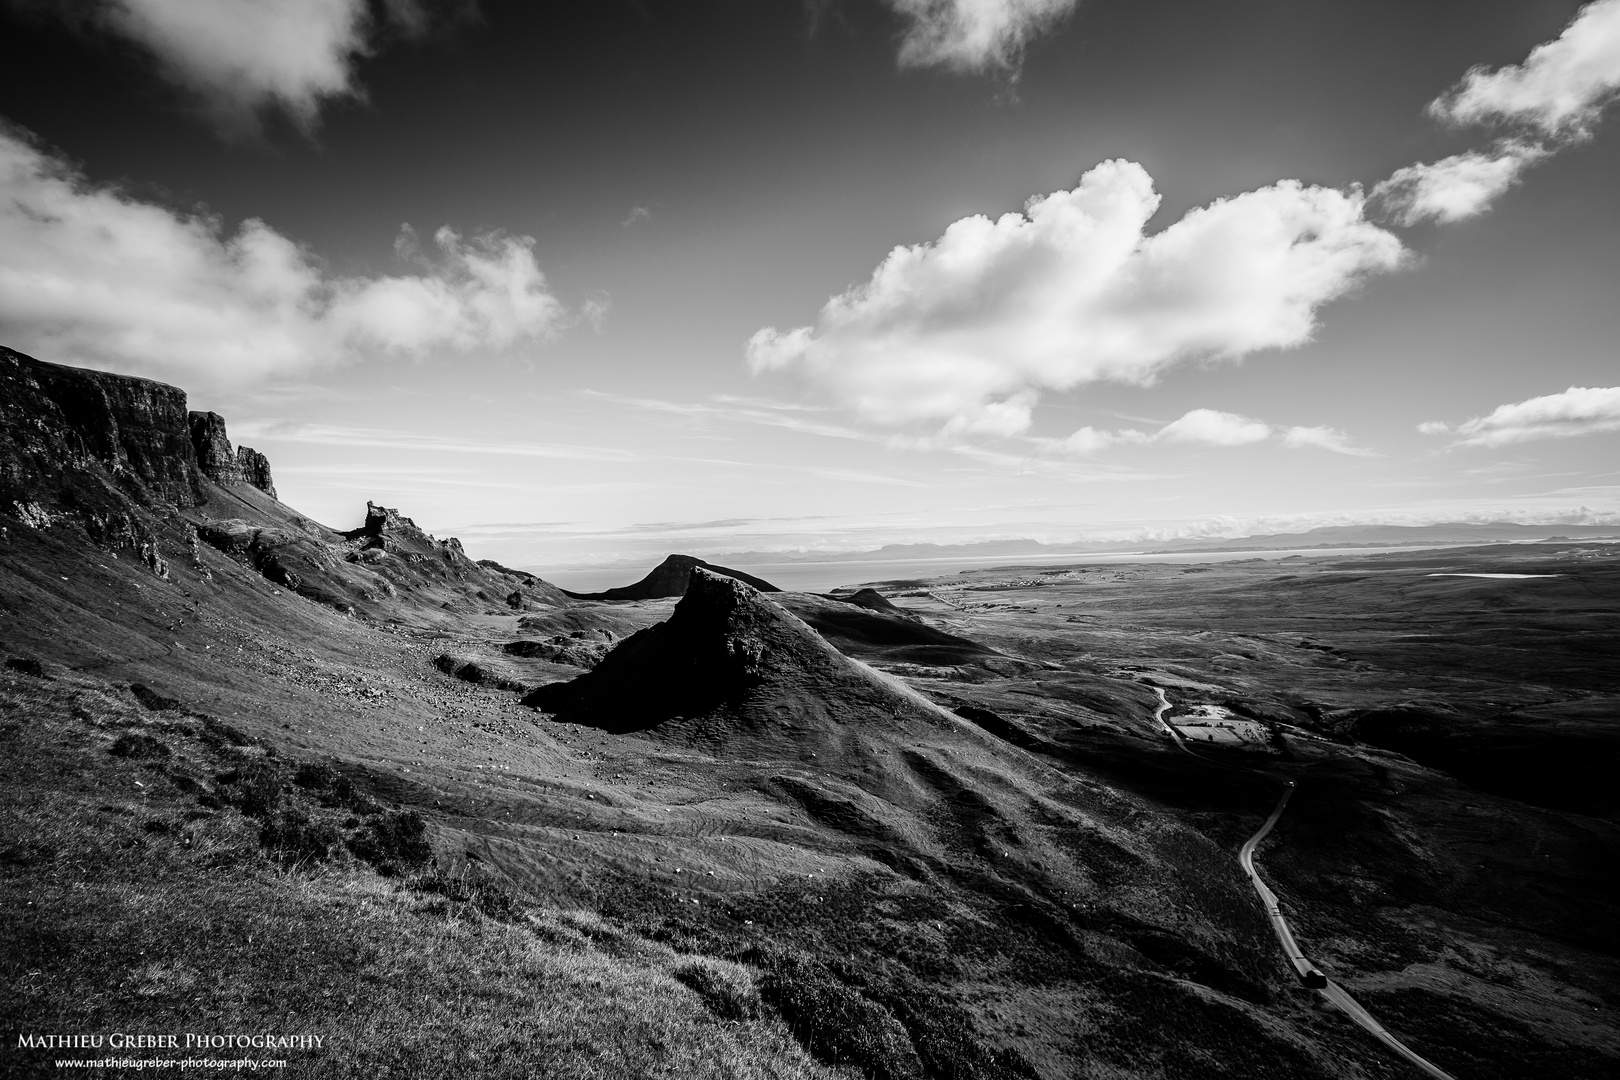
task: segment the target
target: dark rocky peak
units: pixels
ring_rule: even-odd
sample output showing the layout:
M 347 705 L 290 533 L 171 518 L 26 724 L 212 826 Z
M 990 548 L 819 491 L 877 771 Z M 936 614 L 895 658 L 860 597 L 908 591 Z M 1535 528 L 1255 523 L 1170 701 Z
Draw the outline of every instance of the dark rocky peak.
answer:
M 220 484 L 236 484 L 244 482 L 236 454 L 227 436 L 225 421 L 218 413 L 191 411 L 189 415 L 190 438 L 198 465 L 206 476 Z
M 77 518 L 127 513 L 129 501 L 145 506 L 161 502 L 188 509 L 206 499 L 206 490 L 191 442 L 186 397 L 183 390 L 150 380 L 51 364 L 0 346 L 0 504 L 8 510 L 30 505 L 44 512 L 59 511 Z
M 262 491 L 274 499 L 278 499 L 268 460 L 265 455 L 254 449 L 244 445 L 237 448 L 237 462 L 244 481 Z
M 400 556 L 437 558 L 453 563 L 470 563 L 459 540 L 453 537 L 440 541 L 417 526 L 413 520 L 400 514 L 398 510 L 381 506 L 368 500 L 365 521 L 358 529 L 348 531 L 342 534 L 348 540 L 358 542 L 362 550 L 379 550 Z
M 849 594 L 840 594 L 830 595 L 829 598 L 870 610 L 900 614 L 908 614 L 894 604 L 878 590 L 868 587 Z
M 709 563 L 693 556 L 672 554 L 641 580 L 629 586 L 619 587 L 596 593 L 567 593 L 575 599 L 610 601 L 625 601 L 679 597 L 685 594 L 693 569 L 700 569 L 743 582 L 762 592 L 776 592 L 780 590 L 769 582 L 737 570 Z
M 894 682 L 842 654 L 796 616 L 743 581 L 695 567 L 690 569 L 687 590 L 668 621 L 638 632 L 610 651 L 594 670 L 571 681 L 540 687 L 523 700 L 527 705 L 558 714 L 559 719 L 620 732 L 646 730 L 672 722 L 683 731 L 696 725 L 710 738 L 736 736 L 818 743 L 837 739 L 841 725 L 880 722 L 902 717 L 938 724 L 938 711 Z
M 198 465 L 202 472 L 217 484 L 224 485 L 248 484 L 276 498 L 268 459 L 261 453 L 244 445 L 233 450 L 228 438 L 224 419 L 218 413 L 193 411 L 189 415 L 190 438 Z

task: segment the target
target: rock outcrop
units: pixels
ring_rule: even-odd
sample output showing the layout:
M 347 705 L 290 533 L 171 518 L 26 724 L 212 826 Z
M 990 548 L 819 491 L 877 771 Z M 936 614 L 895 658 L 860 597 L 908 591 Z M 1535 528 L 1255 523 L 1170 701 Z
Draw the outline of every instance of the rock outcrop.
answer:
M 692 556 L 672 554 L 641 580 L 631 585 L 594 593 L 566 593 L 574 599 L 604 601 L 627 601 L 679 597 L 685 594 L 690 575 L 695 568 L 741 581 L 763 592 L 778 592 L 777 586 L 741 571 L 709 563 Z
M 190 438 L 199 468 L 208 478 L 221 485 L 248 484 L 276 498 L 268 459 L 261 453 L 244 445 L 234 450 L 228 438 L 224 419 L 218 413 L 191 411 L 189 415 Z
M 155 381 L 52 364 L 0 346 L 0 507 L 37 529 L 65 521 L 77 524 L 103 547 L 141 549 L 152 544 L 152 529 L 157 520 L 202 506 L 211 498 L 211 485 L 251 485 L 275 497 L 268 460 L 252 449 L 232 450 L 222 418 L 216 413 L 188 411 L 185 391 Z
M 875 611 L 899 614 L 907 614 L 876 589 L 868 587 L 849 594 L 829 594 L 830 599 Z
M 190 439 L 198 465 L 204 474 L 218 484 L 238 484 L 244 482 L 237 456 L 228 438 L 224 419 L 218 413 L 193 411 L 188 415 Z
M 541 660 L 587 669 L 596 667 L 617 643 L 617 637 L 609 630 L 585 631 L 581 630 L 565 635 L 555 635 L 543 641 L 519 640 L 505 644 L 501 650 L 508 655 Z
M 262 491 L 273 499 L 278 499 L 271 472 L 269 462 L 265 455 L 254 449 L 246 446 L 238 446 L 237 451 L 237 462 L 244 482 Z
M 23 516 L 71 516 L 95 532 L 94 523 L 128 515 L 130 501 L 144 506 L 162 503 L 181 509 L 199 505 L 208 495 L 191 443 L 186 396 L 182 390 L 149 380 L 50 364 L 0 346 L 0 507 Z
M 542 686 L 523 699 L 525 704 L 556 714 L 559 719 L 621 733 L 659 728 L 726 742 L 736 737 L 816 745 L 839 742 L 843 725 L 869 725 L 901 718 L 937 726 L 941 711 L 898 684 L 840 653 L 797 617 L 746 583 L 698 567 L 691 570 L 687 590 L 668 621 L 636 633 L 613 649 L 594 669 L 570 681 Z
M 280 526 L 266 526 L 238 519 L 199 522 L 195 529 L 201 540 L 272 581 L 318 603 L 362 615 L 382 618 L 389 607 L 414 603 L 452 611 L 494 612 L 497 604 L 512 610 L 511 596 L 517 594 L 519 610 L 546 610 L 569 602 L 559 589 L 532 575 L 470 560 L 457 539 L 436 540 L 396 510 L 368 502 L 365 522 L 357 529 L 335 534 L 289 514 Z
M 531 574 L 469 559 L 456 539 L 436 540 L 396 511 L 370 504 L 361 528 L 341 534 L 302 517 L 276 501 L 220 496 L 253 487 L 276 499 L 269 462 L 250 447 L 232 448 L 223 418 L 213 412 L 189 411 L 184 391 L 154 381 L 50 364 L 0 346 L 0 511 L 32 530 L 74 526 L 105 550 L 130 550 L 158 578 L 172 581 L 175 570 L 213 582 L 210 548 L 290 591 L 337 610 L 377 619 L 507 611 L 554 611 L 570 604 L 561 591 Z

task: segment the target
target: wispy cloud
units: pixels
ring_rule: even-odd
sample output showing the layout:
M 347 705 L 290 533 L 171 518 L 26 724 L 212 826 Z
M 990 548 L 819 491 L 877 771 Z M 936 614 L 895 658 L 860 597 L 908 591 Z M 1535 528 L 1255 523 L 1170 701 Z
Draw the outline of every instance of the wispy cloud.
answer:
M 1502 195 L 1519 182 L 1524 171 L 1547 156 L 1551 152 L 1538 145 L 1519 141 L 1503 141 L 1490 151 L 1470 151 L 1431 163 L 1419 163 L 1398 170 L 1375 188 L 1375 196 L 1398 222 L 1407 226 L 1430 220 L 1447 225 L 1481 215 Z
M 964 73 L 994 71 L 1016 75 L 1027 46 L 1033 39 L 1053 29 L 1075 9 L 1079 0 L 885 0 L 904 19 L 906 24 L 898 58 L 902 67 L 942 67 Z
M 473 3 L 425 3 L 420 0 L 386 0 L 378 6 L 359 0 L 96 0 L 87 4 L 50 0 L 25 7 L 54 15 L 80 31 L 118 36 L 149 53 L 167 79 L 191 93 L 198 108 L 222 134 L 232 138 L 257 135 L 262 112 L 277 108 L 307 133 L 316 127 L 321 109 L 330 102 L 364 96 L 355 79 L 355 62 L 378 49 L 385 36 L 424 36 L 446 13 L 473 10 Z
M 1620 430 L 1620 387 L 1571 387 L 1565 391 L 1500 406 L 1488 414 L 1470 419 L 1454 426 L 1433 420 L 1419 425 L 1420 432 L 1431 435 L 1451 434 L 1457 437 L 1452 445 L 1492 447 L 1542 439 L 1576 437 Z
M 1103 430 L 1088 426 L 1079 429 L 1065 439 L 1042 441 L 1053 449 L 1083 456 L 1095 455 L 1118 446 L 1157 443 L 1175 443 L 1223 447 L 1234 447 L 1271 441 L 1290 448 L 1316 448 L 1353 456 L 1371 456 L 1372 452 L 1354 445 L 1346 433 L 1327 426 L 1278 427 L 1240 414 L 1210 409 L 1195 409 L 1151 432 L 1135 429 Z
M 1374 199 L 1398 222 L 1409 225 L 1429 219 L 1445 225 L 1480 215 L 1520 180 L 1524 171 L 1565 147 L 1590 138 L 1605 108 L 1620 94 L 1620 0 L 1597 0 L 1581 9 L 1557 39 L 1534 48 L 1524 63 L 1493 70 L 1480 65 L 1470 70 L 1458 84 L 1429 104 L 1428 112 L 1453 126 L 1491 125 L 1512 131 L 1485 150 L 1473 150 L 1433 162 L 1404 167 L 1374 188 Z
M 1328 426 L 1294 426 L 1282 431 L 1279 437 L 1284 446 L 1296 448 L 1316 448 L 1352 456 L 1375 456 L 1373 451 L 1355 446 L 1346 433 Z
M 468 454 L 609 462 L 639 462 L 647 460 L 646 455 L 616 448 L 596 446 L 495 441 L 481 442 L 386 429 L 294 422 L 245 422 L 232 427 L 238 439 L 273 439 L 284 442 Z
M 840 482 L 897 486 L 927 489 L 934 488 L 939 485 L 919 480 L 863 470 L 831 468 L 807 466 L 802 468 L 803 474 Z
M 217 385 L 240 384 L 368 357 L 417 357 L 440 352 L 496 351 L 552 337 L 572 321 L 535 261 L 532 238 L 490 234 L 469 238 L 443 226 L 425 247 L 407 225 L 396 240 L 396 253 L 412 272 L 391 275 L 339 276 L 328 273 L 315 255 L 263 222 L 251 218 L 231 234 L 215 216 L 177 212 L 88 181 L 74 166 L 48 153 L 19 128 L 0 129 L 0 327 L 14 346 L 119 370 Z
M 621 227 L 628 228 L 641 222 L 651 220 L 652 216 L 651 210 L 643 205 L 632 206 L 626 218 L 621 223 Z
M 764 399 L 719 395 L 707 401 L 679 402 L 590 390 L 584 390 L 583 396 L 625 407 L 706 421 L 714 421 L 780 428 L 811 435 L 850 440 L 877 441 L 877 436 L 848 426 L 807 418 L 826 411 L 813 407 Z

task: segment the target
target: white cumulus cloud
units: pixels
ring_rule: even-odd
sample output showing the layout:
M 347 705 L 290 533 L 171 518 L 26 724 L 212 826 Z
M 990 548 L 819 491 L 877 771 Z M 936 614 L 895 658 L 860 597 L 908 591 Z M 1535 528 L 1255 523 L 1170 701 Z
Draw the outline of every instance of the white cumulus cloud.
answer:
M 1197 443 L 1220 446 L 1234 446 L 1264 441 L 1272 435 L 1271 428 L 1265 423 L 1233 413 L 1209 409 L 1194 409 L 1158 431 L 1157 438 L 1173 442 Z
M 1430 111 L 1456 125 L 1503 122 L 1530 127 L 1550 137 L 1577 138 L 1588 135 L 1604 107 L 1620 93 L 1620 0 L 1598 0 L 1583 7 L 1556 40 L 1536 46 L 1523 63 L 1492 70 L 1482 66 L 1471 69 L 1458 85 L 1431 104 Z
M 1572 437 L 1620 430 L 1620 387 L 1572 387 L 1565 391 L 1500 406 L 1488 414 L 1465 421 L 1453 427 L 1433 421 L 1420 425 L 1419 430 L 1426 434 L 1452 433 L 1457 436 L 1456 445 L 1493 447 L 1538 439 Z
M 1407 226 L 1427 219 L 1446 224 L 1478 216 L 1519 181 L 1524 171 L 1567 146 L 1589 138 L 1604 108 L 1620 93 L 1620 0 L 1597 0 L 1580 10 L 1558 39 L 1533 48 L 1525 62 L 1493 70 L 1475 66 L 1457 85 L 1429 104 L 1430 113 L 1454 125 L 1493 124 L 1511 128 L 1516 134 L 1497 140 L 1490 149 L 1469 151 L 1431 163 L 1420 163 L 1400 169 L 1374 188 L 1374 197 L 1396 221 Z
M 1370 275 L 1395 269 L 1406 255 L 1397 237 L 1365 220 L 1361 194 L 1284 181 L 1198 208 L 1155 235 L 1145 229 L 1160 200 L 1145 169 L 1135 163 L 1115 159 L 1089 170 L 1074 189 L 1031 199 L 1022 213 L 961 218 L 934 241 L 895 248 L 865 283 L 828 300 L 813 326 L 761 329 L 747 342 L 747 360 L 756 372 L 793 369 L 868 420 L 887 425 L 938 423 L 947 430 L 1021 431 L 1039 393 L 1101 380 L 1145 384 L 1171 365 L 1196 360 L 1237 359 L 1261 349 L 1298 347 L 1313 334 L 1317 310 Z
M 899 55 L 901 66 L 915 67 L 939 66 L 962 72 L 994 70 L 1016 71 L 1028 43 L 1073 12 L 1079 0 L 887 0 L 889 6 L 907 20 Z
M 42 151 L 19 130 L 0 130 L 0 320 L 4 341 L 49 359 L 86 362 L 144 374 L 193 376 L 219 382 L 240 381 L 373 355 L 418 355 L 447 350 L 500 349 L 551 335 L 569 320 L 534 259 L 531 238 L 493 235 L 468 240 L 446 227 L 435 234 L 433 251 L 424 254 L 407 227 L 400 250 L 418 264 L 415 273 L 365 277 L 331 276 L 308 251 L 259 220 L 247 220 L 232 234 L 214 217 L 178 213 L 87 182 L 76 170 Z
M 1063 440 L 1042 440 L 1049 448 L 1068 453 L 1089 456 L 1123 445 L 1140 445 L 1154 443 L 1173 443 L 1228 447 L 1273 441 L 1289 448 L 1317 448 L 1354 456 L 1367 456 L 1370 452 L 1354 446 L 1346 433 L 1326 426 L 1280 428 L 1256 419 L 1226 411 L 1198 408 L 1150 433 L 1138 429 L 1100 430 L 1090 426 L 1082 427 Z
M 1470 151 L 1432 163 L 1420 163 L 1400 169 L 1374 188 L 1374 196 L 1401 224 L 1410 225 L 1429 219 L 1446 225 L 1477 216 L 1485 212 L 1495 200 L 1518 182 L 1524 170 L 1550 153 L 1542 147 L 1522 142 L 1503 142 L 1490 151 Z

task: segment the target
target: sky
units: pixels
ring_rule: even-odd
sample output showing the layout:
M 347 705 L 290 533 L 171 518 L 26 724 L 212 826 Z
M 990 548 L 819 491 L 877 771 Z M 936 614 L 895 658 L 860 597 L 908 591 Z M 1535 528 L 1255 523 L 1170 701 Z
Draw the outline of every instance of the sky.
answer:
M 0 342 L 43 359 L 162 379 L 226 418 L 231 436 L 268 454 L 283 501 L 334 527 L 354 527 L 369 498 L 509 565 L 560 567 L 691 552 L 864 550 L 891 543 L 1162 538 L 1292 530 L 1327 524 L 1472 520 L 1620 524 L 1620 109 L 1620 0 L 604 0 L 572 4 L 486 0 L 0 0 Z

